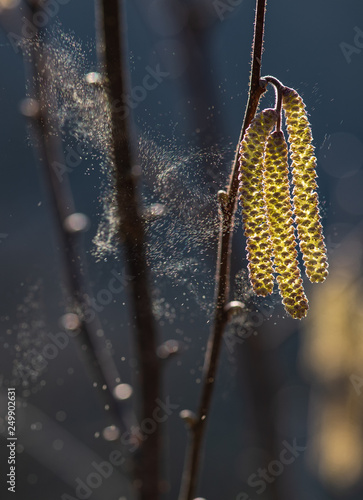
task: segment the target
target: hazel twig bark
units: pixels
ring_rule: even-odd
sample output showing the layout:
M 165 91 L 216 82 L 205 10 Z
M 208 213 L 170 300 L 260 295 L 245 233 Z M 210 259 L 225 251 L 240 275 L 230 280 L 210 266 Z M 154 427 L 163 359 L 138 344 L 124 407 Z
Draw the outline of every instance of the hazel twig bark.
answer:
M 80 244 L 80 231 L 72 230 L 72 218 L 75 214 L 73 196 L 66 172 L 60 181 L 54 166 L 66 164 L 63 155 L 58 121 L 55 113 L 50 90 L 52 83 L 52 75 L 49 69 L 46 39 L 44 31 L 37 28 L 34 39 L 21 47 L 24 51 L 24 61 L 32 97 L 22 101 L 21 110 L 31 123 L 31 128 L 37 143 L 40 162 L 50 204 L 52 208 L 56 231 L 59 239 L 63 260 L 64 280 L 67 300 L 69 309 L 74 316 L 76 336 L 77 341 L 81 348 L 91 378 L 97 382 L 97 390 L 103 404 L 109 407 L 110 423 L 118 425 L 121 429 L 126 429 L 129 411 L 125 411 L 125 405 L 118 401 L 114 393 L 119 374 L 111 354 L 97 334 L 102 327 L 95 311 L 92 319 L 87 319 L 85 313 L 89 306 L 85 299 L 85 295 L 92 296 L 87 286 L 87 276 Z M 31 19 L 41 6 L 35 1 L 29 8 L 24 6 L 23 13 L 26 19 Z
M 238 179 L 239 165 L 239 146 L 247 129 L 256 113 L 260 97 L 266 89 L 260 84 L 265 12 L 266 0 L 256 0 L 256 7 L 252 56 L 252 66 L 251 71 L 248 102 L 239 139 L 229 184 L 226 195 L 221 197 L 223 201 L 220 212 L 221 216 L 216 277 L 215 311 L 213 327 L 208 341 L 203 373 L 202 392 L 196 422 L 190 429 L 189 443 L 187 449 L 179 500 L 192 500 L 196 491 L 201 459 L 201 450 L 213 393 L 223 335 L 228 318 L 226 307 L 229 295 L 231 238 L 233 233 L 234 219 L 239 183 Z
M 126 66 L 123 47 L 125 42 L 122 2 L 118 0 L 96 0 L 96 15 L 98 19 L 98 49 L 105 76 L 105 83 L 110 112 L 111 126 L 111 152 L 114 171 L 116 200 L 119 223 L 119 234 L 120 244 L 123 248 L 128 272 L 134 278 L 130 285 L 134 319 L 136 344 L 139 362 L 139 388 L 141 395 L 141 413 L 140 417 L 142 421 L 154 420 L 153 413 L 157 406 L 157 400 L 160 395 L 160 363 L 157 354 L 157 333 L 153 314 L 145 250 L 145 234 L 137 185 L 136 165 L 134 161 L 129 123 L 114 105 L 127 90 Z M 158 424 L 153 433 L 148 435 L 141 445 L 141 461 L 138 475 L 141 500 L 155 500 L 159 499 L 160 463 L 160 430 Z

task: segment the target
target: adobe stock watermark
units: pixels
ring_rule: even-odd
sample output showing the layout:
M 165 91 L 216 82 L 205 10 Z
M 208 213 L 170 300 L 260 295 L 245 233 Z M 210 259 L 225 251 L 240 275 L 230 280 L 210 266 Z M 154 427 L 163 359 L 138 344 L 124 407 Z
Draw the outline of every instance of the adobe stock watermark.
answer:
M 65 173 L 70 173 L 82 163 L 84 157 L 86 157 L 92 150 L 92 146 L 86 143 L 84 144 L 77 144 L 75 149 L 69 146 L 65 146 L 66 153 L 64 157 L 66 163 L 62 163 L 55 161 L 51 162 L 51 166 L 55 173 L 57 177 L 59 182 L 63 182 L 63 177 Z
M 98 462 L 94 461 L 90 464 L 90 472 L 84 477 L 77 477 L 75 480 L 75 496 L 70 495 L 65 493 L 61 495 L 61 500 L 86 500 L 91 497 L 94 490 L 98 488 L 111 476 L 115 469 L 115 467 L 119 467 L 124 464 L 126 460 L 120 450 L 115 450 L 110 453 L 107 461 Z M 121 435 L 121 442 L 126 448 L 129 453 L 132 453 L 138 449 L 140 442 L 145 441 L 150 435 L 154 433 L 160 423 L 164 423 L 175 411 L 179 409 L 180 405 L 171 403 L 169 395 L 163 401 L 158 398 L 154 401 L 156 405 L 152 414 L 152 418 L 145 418 L 138 427 L 133 426 L 130 430 Z
M 111 105 L 112 109 L 122 115 L 122 119 L 129 116 L 131 110 L 133 110 L 137 108 L 139 104 L 145 100 L 149 92 L 155 90 L 166 78 L 170 76 L 170 73 L 165 71 L 161 71 L 160 64 L 156 64 L 155 69 L 149 66 L 145 68 L 146 73 L 142 80 L 142 85 L 137 85 L 132 87 L 130 94 L 123 94 L 120 99 L 113 101 Z
M 349 65 L 351 63 L 353 54 L 360 54 L 363 48 L 363 32 L 357 25 L 354 29 L 355 34 L 353 40 L 353 44 L 345 42 L 340 42 L 339 46 L 346 61 Z
M 86 303 L 86 307 L 84 311 L 84 321 L 88 323 L 92 322 L 98 312 L 100 312 L 113 301 L 114 296 L 122 292 L 134 277 L 126 275 L 124 269 L 120 275 L 116 270 L 111 270 L 112 278 L 109 280 L 107 288 L 99 290 L 94 298 L 85 297 Z M 64 350 L 68 346 L 70 339 L 76 337 L 80 331 L 76 330 L 66 330 L 54 334 L 50 333 L 47 334 L 49 341 L 40 351 L 34 348 L 28 351 L 28 362 L 35 371 L 42 371 L 48 365 L 49 361 L 54 359 L 58 356 L 59 352 Z M 16 370 L 20 376 L 25 375 L 25 368 L 20 367 Z
M 93 321 L 97 313 L 103 311 L 105 307 L 111 303 L 114 296 L 122 292 L 134 277 L 126 274 L 125 269 L 122 270 L 121 275 L 114 269 L 111 271 L 112 277 L 109 281 L 107 288 L 102 289 L 98 291 L 95 297 L 91 298 L 89 296 L 85 296 L 86 304 L 87 302 L 88 308 L 84 312 L 84 319 L 86 323 Z
M 30 40 L 38 34 L 39 30 L 47 26 L 51 19 L 53 19 L 58 13 L 61 6 L 68 4 L 71 0 L 39 0 L 38 3 L 39 7 L 29 19 L 24 16 L 21 19 L 21 29 L 20 31 L 22 36 L 13 32 L 8 33 L 7 38 L 16 54 L 18 53 L 25 41 Z
M 118 113 L 122 113 L 122 119 L 126 118 L 130 114 L 130 110 L 136 109 L 138 105 L 146 99 L 148 92 L 156 89 L 171 73 L 161 71 L 159 63 L 154 69 L 149 66 L 146 67 L 146 74 L 142 81 L 142 85 L 137 85 L 133 87 L 130 94 L 123 94 L 120 99 L 115 100 L 110 107 Z M 70 173 L 82 163 L 84 157 L 90 154 L 92 150 L 91 145 L 86 142 L 85 144 L 78 144 L 73 148 L 69 146 L 65 147 L 65 151 L 64 163 L 53 161 L 51 165 L 60 183 L 63 181 L 64 174 Z
M 240 5 L 243 1 L 244 0 L 213 0 L 213 6 L 220 20 L 220 21 L 224 21 L 226 16 L 226 14 L 233 12 L 236 7 Z
M 278 459 L 270 461 L 266 468 L 260 468 L 248 477 L 247 483 L 250 487 L 255 489 L 255 493 L 262 494 L 266 489 L 268 484 L 272 484 L 276 479 L 279 476 L 284 472 L 286 466 L 290 465 L 306 450 L 306 446 L 298 446 L 296 438 L 294 438 L 292 444 L 285 440 L 282 442 L 283 448 L 280 453 Z M 250 495 L 244 492 L 241 492 L 237 495 L 236 500 L 251 500 Z

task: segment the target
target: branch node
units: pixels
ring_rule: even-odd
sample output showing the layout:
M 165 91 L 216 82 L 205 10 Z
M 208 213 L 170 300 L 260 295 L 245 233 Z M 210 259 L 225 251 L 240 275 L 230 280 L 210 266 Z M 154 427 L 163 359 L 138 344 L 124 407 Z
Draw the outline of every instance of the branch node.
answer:
M 245 311 L 246 310 L 245 306 L 246 305 L 239 301 L 232 301 L 227 304 L 226 304 L 224 312 L 226 313 L 227 317 L 227 321 L 229 321 L 233 316 L 237 316 L 242 315 Z
M 160 359 L 165 360 L 169 359 L 174 356 L 178 354 L 180 354 L 183 349 L 182 343 L 176 340 L 171 339 L 169 340 L 168 340 L 162 344 L 157 348 L 157 355 Z
M 187 428 L 192 429 L 196 425 L 198 420 L 196 414 L 190 410 L 184 409 L 179 413 L 179 417 L 184 421 L 187 427 Z
M 266 90 L 267 85 L 268 83 L 266 79 L 264 78 L 260 78 L 259 83 L 260 87 L 265 90 Z
M 21 113 L 24 117 L 34 119 L 38 119 L 40 115 L 40 108 L 39 101 L 33 98 L 24 98 L 19 104 L 19 108 Z
M 226 215 L 228 211 L 228 207 L 229 197 L 227 192 L 223 190 L 219 190 L 217 194 L 217 198 L 220 205 L 221 211 L 223 215 Z

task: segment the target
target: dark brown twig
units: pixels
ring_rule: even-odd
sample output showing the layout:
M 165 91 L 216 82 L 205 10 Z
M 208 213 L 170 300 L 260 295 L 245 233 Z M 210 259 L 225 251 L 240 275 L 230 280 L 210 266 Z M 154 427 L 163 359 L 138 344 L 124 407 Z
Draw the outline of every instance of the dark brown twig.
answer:
M 86 286 L 86 277 L 82 258 L 80 257 L 79 232 L 67 227 L 67 222 L 74 212 L 74 203 L 66 172 L 59 180 L 53 165 L 65 163 L 62 150 L 62 144 L 55 115 L 48 90 L 51 82 L 47 61 L 47 54 L 44 38 L 41 33 L 37 31 L 37 37 L 28 45 L 30 61 L 27 65 L 28 80 L 33 83 L 31 87 L 32 99 L 26 100 L 22 107 L 24 113 L 31 121 L 32 129 L 37 140 L 40 160 L 49 197 L 51 204 L 63 254 L 65 282 L 71 310 L 78 318 L 75 328 L 78 332 L 77 339 L 82 348 L 82 353 L 86 360 L 92 379 L 97 382 L 97 391 L 104 404 L 108 406 L 112 424 L 117 424 L 122 430 L 128 428 L 130 424 L 125 411 L 125 404 L 117 400 L 113 391 L 119 381 L 119 373 L 109 351 L 106 347 L 103 340 L 98 337 L 97 332 L 102 328 L 96 313 L 91 321 L 86 321 L 84 313 L 88 306 L 85 300 L 85 295 L 90 293 Z M 35 1 L 29 9 L 24 6 L 22 13 L 29 17 L 35 14 L 40 6 Z
M 157 399 L 160 395 L 160 367 L 156 352 L 157 344 L 157 335 L 152 308 L 144 243 L 144 227 L 139 206 L 139 198 L 137 190 L 137 173 L 136 166 L 133 162 L 129 125 L 126 119 L 113 105 L 127 92 L 126 67 L 124 49 L 126 37 L 124 32 L 125 26 L 122 17 L 122 11 L 119 7 L 119 0 L 96 0 L 96 14 L 98 18 L 98 49 L 104 71 L 110 112 L 111 124 L 112 159 L 114 168 L 116 200 L 119 220 L 119 238 L 124 250 L 128 271 L 134 278 L 130 285 L 135 323 L 136 341 L 139 363 L 141 402 L 141 420 L 153 419 L 153 413 L 157 404 Z M 142 443 L 141 456 L 141 466 L 139 474 L 141 500 L 155 500 L 159 497 L 160 441 L 160 433 L 158 428 Z
M 266 0 L 256 0 L 256 10 L 252 59 L 252 64 L 248 102 L 234 161 L 233 168 L 227 193 L 220 193 L 221 220 L 217 267 L 216 280 L 217 285 L 214 324 L 208 343 L 203 373 L 203 381 L 201 399 L 197 419 L 190 429 L 190 441 L 186 457 L 179 500 L 192 500 L 196 489 L 201 457 L 201 452 L 204 434 L 216 377 L 219 357 L 223 335 L 227 320 L 226 308 L 229 292 L 230 270 L 230 254 L 231 242 L 238 189 L 238 153 L 239 145 L 243 138 L 245 132 L 255 115 L 261 95 L 265 91 L 265 87 L 260 84 L 261 62 L 263 43 L 264 24 Z

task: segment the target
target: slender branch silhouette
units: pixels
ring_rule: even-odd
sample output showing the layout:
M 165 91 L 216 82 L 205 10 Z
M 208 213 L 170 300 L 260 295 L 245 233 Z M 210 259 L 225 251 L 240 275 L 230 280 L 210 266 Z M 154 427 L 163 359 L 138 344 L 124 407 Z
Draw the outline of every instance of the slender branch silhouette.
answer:
M 110 423 L 115 424 L 122 430 L 127 429 L 134 420 L 128 403 L 122 402 L 115 397 L 114 389 L 120 381 L 119 373 L 111 354 L 104 342 L 97 334 L 102 327 L 100 322 L 95 312 L 92 320 L 87 322 L 84 313 L 89 306 L 85 299 L 86 295 L 91 298 L 91 293 L 87 286 L 88 279 L 84 264 L 84 260 L 81 256 L 80 240 L 82 228 L 77 228 L 72 221 L 75 211 L 73 198 L 66 171 L 60 180 L 53 166 L 53 164 L 65 164 L 57 120 L 52 111 L 51 98 L 49 92 L 51 77 L 48 70 L 47 59 L 48 55 L 45 44 L 45 37 L 38 31 L 35 43 L 30 43 L 28 49 L 29 60 L 26 64 L 26 57 L 24 53 L 25 71 L 29 74 L 28 81 L 33 82 L 31 90 L 32 97 L 23 101 L 22 108 L 23 113 L 30 121 L 38 147 L 39 157 L 47 190 L 53 210 L 54 217 L 63 255 L 67 299 L 70 303 L 70 309 L 77 318 L 74 328 L 78 333 L 76 339 L 82 349 L 82 356 L 85 360 L 91 377 L 96 383 L 96 387 L 103 404 L 109 407 L 108 411 Z M 29 18 L 37 12 L 39 5 L 35 2 L 30 10 L 24 7 L 23 14 Z
M 128 273 L 133 277 L 129 286 L 133 311 L 133 321 L 139 366 L 140 421 L 146 422 L 151 420 L 156 424 L 154 415 L 161 395 L 161 366 L 157 354 L 158 338 L 155 318 L 153 312 L 149 277 L 145 248 L 145 232 L 141 198 L 138 187 L 140 172 L 133 144 L 133 136 L 129 121 L 115 105 L 129 92 L 123 0 L 95 0 L 97 24 L 97 49 L 107 97 L 111 136 L 110 164 L 113 169 L 114 197 L 118 220 L 118 241 L 123 250 Z M 80 231 L 69 223 L 75 212 L 72 194 L 65 174 L 61 184 L 52 166 L 55 162 L 63 164 L 62 144 L 58 132 L 58 122 L 49 91 L 52 75 L 47 64 L 47 45 L 42 37 L 36 37 L 28 44 L 32 73 L 28 81 L 33 82 L 33 98 L 23 103 L 24 114 L 30 118 L 38 141 L 40 157 L 64 254 L 65 276 L 71 309 L 78 318 L 77 326 L 82 347 L 86 346 L 86 356 L 99 390 L 119 426 L 128 429 L 125 409 L 117 399 L 113 391 L 118 379 L 118 372 L 110 352 L 96 334 L 101 326 L 96 316 L 93 321 L 85 321 L 85 294 L 89 294 L 79 246 Z M 239 148 L 248 128 L 256 114 L 260 98 L 265 91 L 267 82 L 273 84 L 277 90 L 276 108 L 279 115 L 275 128 L 280 132 L 282 104 L 288 110 L 298 103 L 300 107 L 300 115 L 304 118 L 304 104 L 294 90 L 286 88 L 274 77 L 268 76 L 261 79 L 261 68 L 266 0 L 256 0 L 256 9 L 251 69 L 247 106 L 229 181 L 228 188 L 218 193 L 220 225 L 215 281 L 215 297 L 214 320 L 205 356 L 200 398 L 197 414 L 184 410 L 181 415 L 189 425 L 189 438 L 180 492 L 179 500 L 192 500 L 197 490 L 204 438 L 211 405 L 225 328 L 231 315 L 242 310 L 244 305 L 237 301 L 230 302 L 231 249 L 239 181 Z M 277 384 L 270 375 L 274 370 L 270 369 L 259 352 L 259 342 L 255 340 L 251 344 L 246 370 L 251 374 L 254 368 L 259 378 L 252 393 L 257 416 L 256 425 L 264 439 L 271 457 L 274 451 L 274 440 L 272 412 L 272 402 Z M 155 430 L 146 436 L 131 435 L 140 442 L 140 458 L 134 483 L 141 500 L 158 500 L 160 496 L 161 428 L 157 425 Z M 191 9 L 186 32 L 190 47 L 202 39 L 198 16 Z M 34 16 L 43 5 L 43 0 L 29 0 L 22 3 Z M 313 282 L 325 279 L 327 265 L 321 256 L 320 277 L 313 273 Z M 299 128 L 290 123 L 291 135 L 299 136 Z M 315 232 L 320 234 L 318 213 L 316 209 Z M 260 418 L 271 412 L 266 425 Z M 251 160 L 251 171 L 256 171 L 256 160 Z M 205 73 L 206 65 L 196 73 L 200 76 Z M 274 484 L 273 495 L 277 498 L 278 486 Z M 192 75 L 191 86 L 200 79 Z M 314 172 L 311 167 L 310 181 L 312 186 Z M 263 369 L 258 369 L 258 362 L 263 363 Z M 307 140 L 312 141 L 309 128 Z M 317 207 L 317 198 L 312 199 Z M 106 385 L 107 391 L 100 390 Z
M 258 106 L 259 100 L 265 89 L 260 82 L 266 0 L 256 0 L 256 9 L 249 95 L 246 111 L 237 147 L 231 176 L 227 192 L 219 192 L 220 210 L 220 230 L 218 254 L 216 277 L 216 297 L 213 329 L 208 340 L 207 351 L 204 364 L 201 399 L 196 420 L 190 427 L 190 440 L 187 451 L 179 500 L 192 500 L 197 486 L 198 475 L 200 467 L 203 440 L 213 392 L 224 330 L 228 319 L 226 308 L 229 293 L 231 241 L 232 237 L 238 189 L 238 148 L 249 125 L 255 115 Z
M 98 23 L 98 49 L 105 78 L 111 121 L 112 146 L 116 199 L 119 221 L 119 240 L 124 249 L 126 262 L 129 272 L 134 278 L 130 286 L 135 324 L 136 343 L 139 361 L 140 379 L 139 389 L 141 394 L 141 420 L 153 419 L 153 413 L 156 407 L 156 401 L 160 394 L 160 364 L 157 355 L 157 335 L 152 308 L 144 243 L 145 239 L 144 225 L 141 214 L 139 197 L 137 188 L 138 168 L 134 162 L 130 130 L 127 120 L 113 105 L 125 93 L 127 85 L 125 56 L 124 51 L 125 39 L 122 3 L 117 0 L 96 0 L 96 15 Z M 140 492 L 141 500 L 156 500 L 159 494 L 160 444 L 160 431 L 158 427 L 141 445 L 141 461 L 139 474 Z

